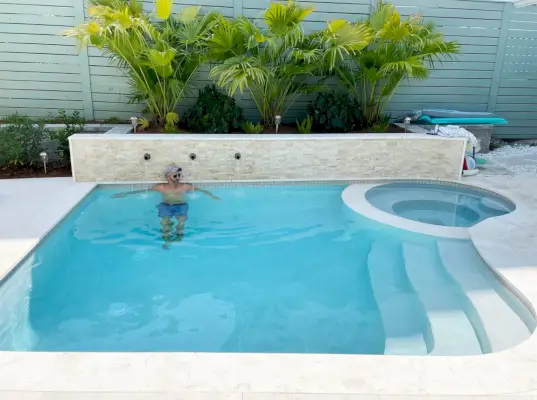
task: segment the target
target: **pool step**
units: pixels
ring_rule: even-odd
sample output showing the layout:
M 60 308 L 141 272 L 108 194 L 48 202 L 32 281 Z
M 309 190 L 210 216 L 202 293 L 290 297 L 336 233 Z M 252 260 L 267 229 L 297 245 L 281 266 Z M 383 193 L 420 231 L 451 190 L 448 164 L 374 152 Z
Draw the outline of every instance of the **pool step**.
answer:
M 500 283 L 496 281 L 491 272 L 486 270 L 486 266 L 470 242 L 446 242 L 438 242 L 438 249 L 440 257 L 446 269 L 462 288 L 475 308 L 483 327 L 485 338 L 481 341 L 487 343 L 489 348 L 484 350 L 488 352 L 494 352 L 504 350 L 519 344 L 531 335 L 530 330 L 519 316 L 493 288 L 497 287 L 501 290 L 507 290 L 499 287 Z
M 465 293 L 454 291 L 454 284 L 450 282 L 440 262 L 436 247 L 431 247 L 407 242 L 402 244 L 406 271 L 413 287 L 424 307 L 431 327 L 433 346 L 430 352 L 431 355 L 467 355 L 482 354 L 481 346 L 473 327 L 467 315 L 461 306 L 467 300 L 461 297 Z
M 398 355 L 425 355 L 428 351 L 424 338 L 422 321 L 423 315 L 418 315 L 419 303 L 414 295 L 408 291 L 403 291 L 402 282 L 407 282 L 401 264 L 401 256 L 400 245 L 381 242 L 373 242 L 368 258 L 368 266 L 372 289 L 378 306 L 385 334 L 385 354 Z

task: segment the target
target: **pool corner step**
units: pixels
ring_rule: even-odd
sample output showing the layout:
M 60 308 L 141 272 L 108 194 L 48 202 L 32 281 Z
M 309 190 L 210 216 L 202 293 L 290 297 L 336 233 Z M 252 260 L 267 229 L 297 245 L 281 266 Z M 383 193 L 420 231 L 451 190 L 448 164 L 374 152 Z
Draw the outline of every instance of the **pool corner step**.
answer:
M 385 349 L 384 354 L 393 355 L 425 355 L 428 351 L 420 321 L 420 317 L 416 312 L 417 299 L 413 295 L 400 289 L 401 283 L 401 275 L 405 275 L 401 267 L 401 254 L 400 245 L 374 242 L 369 253 L 367 261 L 372 290 L 380 313 L 385 335 Z
M 440 262 L 437 249 L 430 244 L 422 245 L 407 242 L 402 244 L 406 271 L 410 281 L 418 297 L 425 308 L 431 329 L 433 347 L 430 352 L 431 355 L 474 355 L 483 354 L 482 349 L 473 326 L 461 306 L 462 302 L 459 294 L 453 291 L 453 286 L 447 278 Z
M 482 326 L 483 333 L 481 333 L 483 341 L 487 343 L 486 353 L 504 350 L 519 344 L 530 336 L 531 332 L 524 322 L 519 316 L 500 295 L 496 290 L 496 286 L 501 289 L 501 283 L 496 280 L 491 271 L 487 271 L 486 266 L 473 246 L 471 242 L 453 242 L 438 242 L 438 249 L 440 257 L 445 268 L 464 290 L 477 313 Z

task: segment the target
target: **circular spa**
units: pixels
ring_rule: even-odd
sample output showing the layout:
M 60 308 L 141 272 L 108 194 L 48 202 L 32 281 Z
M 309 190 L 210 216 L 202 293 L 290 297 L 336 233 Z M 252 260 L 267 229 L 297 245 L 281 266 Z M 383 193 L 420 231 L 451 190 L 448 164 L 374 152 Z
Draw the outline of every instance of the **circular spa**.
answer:
M 488 218 L 499 216 L 512 212 L 515 208 L 513 203 L 499 196 L 486 191 L 449 184 L 423 183 L 410 183 L 394 183 L 376 186 L 366 192 L 365 197 L 372 205 L 387 213 L 411 220 L 439 226 L 458 227 L 470 227 Z

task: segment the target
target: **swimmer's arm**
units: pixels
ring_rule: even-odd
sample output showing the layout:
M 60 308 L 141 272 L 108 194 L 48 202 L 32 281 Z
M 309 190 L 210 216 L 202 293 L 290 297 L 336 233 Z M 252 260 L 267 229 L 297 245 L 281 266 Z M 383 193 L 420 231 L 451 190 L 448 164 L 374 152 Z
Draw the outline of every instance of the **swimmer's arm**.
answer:
M 122 198 L 127 196 L 141 193 L 145 193 L 147 190 L 145 189 L 141 189 L 143 190 L 138 190 L 127 192 L 117 193 L 111 196 L 113 198 Z M 161 192 L 160 188 L 160 184 L 158 184 L 154 186 L 148 189 L 148 190 L 157 191 Z
M 220 200 L 220 198 L 212 194 L 210 191 L 194 187 L 193 185 L 189 185 L 189 189 L 190 191 L 199 192 L 204 194 L 214 199 L 215 200 Z

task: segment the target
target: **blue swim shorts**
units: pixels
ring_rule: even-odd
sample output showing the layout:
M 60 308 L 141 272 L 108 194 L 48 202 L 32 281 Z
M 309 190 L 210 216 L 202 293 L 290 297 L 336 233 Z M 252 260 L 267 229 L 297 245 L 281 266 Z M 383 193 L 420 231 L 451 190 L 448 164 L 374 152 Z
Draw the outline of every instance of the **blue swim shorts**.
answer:
M 174 204 L 160 203 L 158 206 L 158 217 L 162 218 L 182 217 L 187 218 L 188 216 L 188 210 L 189 206 L 185 203 L 179 204 Z

